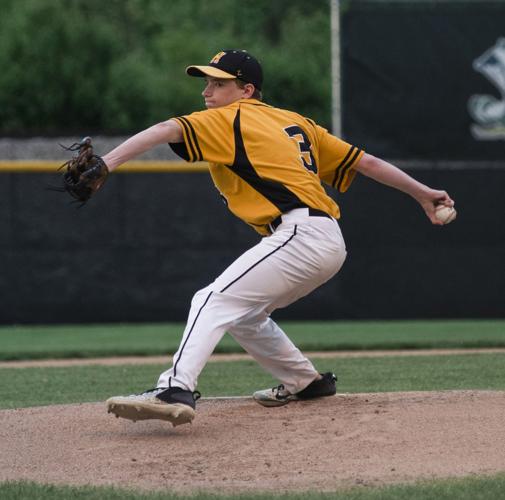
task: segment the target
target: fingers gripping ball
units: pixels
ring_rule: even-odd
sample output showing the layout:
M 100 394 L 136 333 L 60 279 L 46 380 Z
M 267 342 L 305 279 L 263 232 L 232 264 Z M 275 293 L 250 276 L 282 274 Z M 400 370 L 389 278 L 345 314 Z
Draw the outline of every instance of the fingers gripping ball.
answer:
M 457 213 L 454 207 L 449 207 L 445 205 L 438 205 L 435 210 L 435 218 L 444 224 L 448 224 L 456 219 Z
M 63 184 L 61 191 L 66 191 L 74 198 L 84 204 L 101 188 L 109 173 L 107 166 L 100 156 L 93 154 L 92 142 L 90 137 L 85 137 L 78 143 L 76 143 L 66 149 L 70 151 L 76 151 L 77 153 L 74 157 L 62 165 L 59 169 L 65 169 L 62 180 Z

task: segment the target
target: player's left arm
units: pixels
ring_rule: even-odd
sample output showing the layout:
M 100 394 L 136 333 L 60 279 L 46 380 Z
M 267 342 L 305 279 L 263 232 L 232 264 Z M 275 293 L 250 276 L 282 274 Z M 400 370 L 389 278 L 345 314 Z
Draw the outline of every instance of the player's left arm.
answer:
M 127 161 L 132 159 L 158 145 L 165 143 L 173 143 L 182 142 L 183 136 L 181 127 L 177 121 L 171 119 L 166 121 L 156 124 L 142 131 L 131 137 L 111 151 L 103 157 L 109 171 L 112 171 Z
M 432 189 L 416 180 L 406 173 L 390 163 L 383 160 L 372 155 L 365 153 L 354 168 L 358 172 L 376 181 L 394 188 L 403 192 L 414 198 L 421 206 L 432 223 L 438 225 L 443 224 L 435 216 L 435 210 L 437 205 L 453 206 L 454 202 L 445 191 Z

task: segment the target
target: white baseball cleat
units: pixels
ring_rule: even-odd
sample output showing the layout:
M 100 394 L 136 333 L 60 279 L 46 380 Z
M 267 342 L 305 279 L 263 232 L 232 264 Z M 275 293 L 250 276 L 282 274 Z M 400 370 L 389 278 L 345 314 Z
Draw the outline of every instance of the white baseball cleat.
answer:
M 337 376 L 330 372 L 321 374 L 322 378 L 314 381 L 301 391 L 295 394 L 292 394 L 286 390 L 283 384 L 273 388 L 254 392 L 253 399 L 260 404 L 267 407 L 273 407 L 285 405 L 292 401 L 312 399 L 322 397 L 330 396 L 336 394 L 336 384 Z
M 191 423 L 195 416 L 195 401 L 200 398 L 200 393 L 196 392 L 187 391 L 177 387 L 172 388 L 157 388 L 149 390 L 137 395 L 111 397 L 106 402 L 108 413 L 114 413 L 118 418 L 120 417 L 134 421 L 140 420 L 155 419 L 165 420 L 170 422 L 175 426 L 187 423 Z
M 260 404 L 264 406 L 270 407 L 277 406 L 282 406 L 288 403 L 293 400 L 297 400 L 298 398 L 296 394 L 292 394 L 284 388 L 282 384 L 278 386 L 270 389 L 261 390 L 254 392 L 253 399 Z

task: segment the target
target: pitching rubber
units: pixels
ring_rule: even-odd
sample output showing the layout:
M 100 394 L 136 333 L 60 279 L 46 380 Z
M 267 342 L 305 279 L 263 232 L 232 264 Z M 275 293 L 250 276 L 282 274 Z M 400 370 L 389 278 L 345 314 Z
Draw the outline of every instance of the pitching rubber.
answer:
M 172 404 L 162 403 L 162 404 L 147 402 L 136 402 L 128 401 L 127 398 L 115 397 L 106 401 L 108 413 L 113 413 L 117 418 L 121 417 L 135 422 L 139 420 L 157 419 L 170 422 L 174 427 L 182 424 L 191 423 L 195 416 L 195 411 L 190 407 L 186 405 L 178 403 Z

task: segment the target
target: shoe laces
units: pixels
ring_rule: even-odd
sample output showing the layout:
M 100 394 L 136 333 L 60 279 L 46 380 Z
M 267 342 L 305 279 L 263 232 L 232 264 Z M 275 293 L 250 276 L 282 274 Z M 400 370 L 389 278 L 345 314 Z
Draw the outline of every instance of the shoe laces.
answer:
M 127 397 L 131 398 L 148 398 L 155 395 L 163 390 L 162 388 L 153 388 L 140 393 L 132 394 Z
M 287 396 L 290 394 L 289 391 L 286 390 L 284 384 L 281 384 L 277 386 L 272 388 L 272 392 L 276 398 L 282 398 Z
M 156 396 L 159 393 L 167 389 L 165 388 L 154 388 L 147 390 L 139 394 L 133 394 L 128 397 L 130 397 L 134 398 L 135 397 L 143 397 L 147 398 L 152 396 Z M 198 391 L 193 391 L 192 394 L 193 399 L 195 402 L 201 398 L 201 393 Z
M 144 395 L 147 396 L 152 395 L 152 393 L 156 393 L 155 394 L 165 389 L 162 388 L 154 388 L 147 390 L 137 395 L 144 396 Z
M 143 393 L 139 395 L 144 396 L 148 396 L 152 395 L 153 392 L 155 396 L 158 393 L 166 390 L 166 388 L 154 388 L 143 392 Z M 193 399 L 195 402 L 201 398 L 201 393 L 198 391 L 193 391 L 192 394 Z

